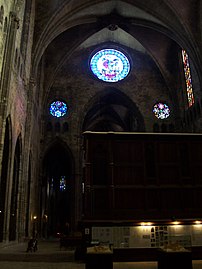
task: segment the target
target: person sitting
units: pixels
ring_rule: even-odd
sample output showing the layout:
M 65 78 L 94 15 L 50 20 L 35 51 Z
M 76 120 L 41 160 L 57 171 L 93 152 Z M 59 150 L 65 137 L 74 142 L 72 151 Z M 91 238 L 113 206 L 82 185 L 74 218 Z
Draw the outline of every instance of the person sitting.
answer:
M 38 249 L 38 245 L 37 247 L 38 243 L 38 242 L 36 238 L 33 238 L 28 241 L 27 252 L 30 252 L 28 251 L 33 252 L 31 251 L 36 252 Z

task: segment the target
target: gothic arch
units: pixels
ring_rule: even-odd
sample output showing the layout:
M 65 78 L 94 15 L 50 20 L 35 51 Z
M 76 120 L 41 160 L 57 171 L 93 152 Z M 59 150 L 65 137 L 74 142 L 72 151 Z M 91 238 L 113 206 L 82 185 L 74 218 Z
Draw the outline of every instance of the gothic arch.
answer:
M 25 215 L 26 213 L 25 222 L 25 236 L 28 237 L 29 235 L 30 219 L 30 201 L 31 187 L 32 171 L 32 158 L 31 151 L 29 155 L 28 172 L 28 176 L 26 192 L 26 204 Z
M 43 56 L 44 54 L 46 59 L 51 59 L 50 63 L 54 63 L 49 70 L 46 81 L 44 85 L 43 103 L 46 104 L 47 98 L 51 88 L 61 69 L 73 54 L 82 47 L 86 40 L 103 30 L 109 28 L 109 25 L 117 23 L 118 27 L 127 33 L 130 37 L 139 42 L 150 55 L 155 62 L 162 74 L 169 91 L 173 95 L 177 92 L 173 87 L 173 76 L 168 72 L 162 71 L 165 69 L 164 62 L 160 62 L 152 47 L 152 41 L 150 47 L 146 45 L 148 38 L 142 41 L 136 32 L 147 31 L 153 36 L 153 32 L 164 39 L 168 39 L 178 46 L 186 49 L 193 61 L 200 82 L 202 81 L 201 72 L 202 60 L 199 54 L 198 44 L 196 44 L 193 37 L 188 24 L 183 21 L 177 8 L 177 4 L 175 4 L 171 1 L 163 1 L 157 0 L 154 6 L 151 0 L 146 4 L 142 0 L 131 1 L 133 0 L 115 1 L 93 1 L 81 1 L 73 3 L 63 3 L 59 6 L 51 10 L 49 18 L 46 25 L 40 27 L 40 29 L 36 34 L 33 55 L 32 74 L 33 78 L 37 79 L 37 71 L 39 64 L 44 62 Z M 101 14 L 92 12 L 92 10 L 96 11 L 99 5 L 105 5 Z M 41 12 L 44 8 L 49 9 L 48 2 L 42 5 Z M 125 38 L 121 38 L 120 44 L 124 44 Z M 61 46 L 61 40 L 64 40 L 62 47 Z M 57 55 L 53 52 L 57 50 Z M 115 17 L 113 11 L 116 11 Z M 74 17 L 77 12 L 78 16 Z M 38 15 L 40 18 L 40 10 Z M 74 34 L 79 32 L 82 34 Z M 159 51 L 157 48 L 157 55 Z
M 84 110 L 85 110 L 84 115 L 82 126 L 82 131 L 88 131 L 86 130 L 97 131 L 145 131 L 144 121 L 143 117 L 137 107 L 133 102 L 126 94 L 115 88 L 106 88 L 106 89 L 94 96 L 87 105 Z
M 41 231 L 43 238 L 51 235 L 55 236 L 59 232 L 63 232 L 64 227 L 66 222 L 71 223 L 73 218 L 72 214 L 74 206 L 74 201 L 73 203 L 74 195 L 74 161 L 73 156 L 70 149 L 63 141 L 59 139 L 55 139 L 47 148 L 43 157 L 43 165 L 42 169 L 43 173 L 41 195 L 41 206 L 40 213 L 42 221 L 41 226 Z
M 10 115 L 6 120 L 5 132 L 4 139 L 3 155 L 2 162 L 1 172 L 0 191 L 0 242 L 1 242 L 5 239 L 4 236 L 5 223 L 6 215 L 6 196 L 8 181 L 9 176 L 9 172 L 11 153 L 11 142 L 12 138 L 11 127 L 11 120 Z
M 62 147 L 65 151 L 67 151 L 71 159 L 73 160 L 74 158 L 71 150 L 66 143 L 66 142 L 61 139 L 57 137 L 56 138 L 46 145 L 45 149 L 43 153 L 42 158 L 44 160 L 51 148 L 56 147 L 58 145 Z M 72 162 L 72 169 L 74 169 L 74 162 Z
M 17 238 L 17 232 L 18 218 L 20 213 L 19 195 L 19 187 L 20 181 L 19 183 L 20 176 L 21 158 L 22 146 L 22 142 L 21 135 L 19 135 L 16 143 L 14 156 L 13 165 L 13 170 L 12 185 L 11 192 L 10 211 L 9 231 L 9 241 L 15 241 Z
M 91 8 L 92 8 L 103 1 L 88 1 L 88 3 L 81 3 L 81 2 L 73 4 L 65 3 L 60 5 L 60 7 L 53 12 L 50 17 L 49 23 L 47 23 L 48 26 L 44 28 L 36 40 L 35 49 L 34 53 L 33 74 L 36 74 L 37 67 L 40 61 L 42 56 L 50 43 L 62 33 L 67 30 L 76 26 L 86 24 L 88 23 L 91 24 L 97 23 L 96 15 L 92 16 Z M 147 14 L 147 19 L 137 19 L 130 18 L 130 22 L 134 25 L 143 25 L 146 27 L 152 28 L 169 36 L 175 40 L 178 40 L 178 43 L 184 44 L 186 43 L 188 47 L 191 47 L 190 42 L 192 39 L 192 37 L 186 38 L 180 33 L 186 33 L 187 37 L 190 33 L 186 28 L 187 26 L 181 21 L 176 9 L 169 3 L 159 0 L 159 6 L 158 13 L 155 9 L 157 4 L 153 8 L 151 3 L 149 10 L 147 5 L 140 0 L 135 2 L 131 0 L 126 0 L 124 1 L 118 1 L 123 5 L 131 5 L 131 7 L 135 7 Z M 80 12 L 80 17 L 75 20 L 70 20 L 76 12 Z M 106 10 L 110 10 L 107 3 L 105 3 L 106 7 Z M 168 17 L 173 18 L 169 21 L 164 19 Z M 88 14 L 82 17 L 82 12 L 86 13 Z M 89 15 L 87 10 L 89 9 Z

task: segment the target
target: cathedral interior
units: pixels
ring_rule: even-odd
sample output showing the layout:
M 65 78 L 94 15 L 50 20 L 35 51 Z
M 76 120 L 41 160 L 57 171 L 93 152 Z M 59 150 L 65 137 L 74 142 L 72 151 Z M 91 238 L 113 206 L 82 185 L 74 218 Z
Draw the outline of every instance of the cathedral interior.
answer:
M 133 221 L 155 220 L 156 228 L 161 223 L 162 230 L 169 224 L 168 220 L 176 220 L 176 215 L 188 226 L 202 217 L 202 141 L 201 137 L 202 127 L 202 1 L 197 0 L 57 0 L 0 0 L 0 244 L 14 241 L 19 242 L 35 233 L 40 237 L 54 236 L 63 231 L 67 222 L 71 232 L 79 231 L 79 224 L 84 220 L 92 221 L 117 220 L 128 220 L 128 225 Z M 162 162 L 151 157 L 154 143 Z M 168 140 L 163 147 L 158 146 L 163 134 Z M 121 137 L 115 139 L 118 143 L 112 142 L 115 132 Z M 202 237 L 199 238 L 195 244 L 202 247 Z M 146 155 L 142 154 L 142 147 L 151 152 Z M 157 164 L 158 176 L 157 180 L 153 169 Z M 178 145 L 182 153 L 178 156 L 175 150 Z M 113 174 L 113 182 L 108 183 L 109 175 Z M 181 203 L 176 203 L 181 194 Z M 181 137 L 186 137 L 183 144 Z M 193 229 L 193 235 L 198 232 Z M 183 235 L 187 233 L 185 228 Z

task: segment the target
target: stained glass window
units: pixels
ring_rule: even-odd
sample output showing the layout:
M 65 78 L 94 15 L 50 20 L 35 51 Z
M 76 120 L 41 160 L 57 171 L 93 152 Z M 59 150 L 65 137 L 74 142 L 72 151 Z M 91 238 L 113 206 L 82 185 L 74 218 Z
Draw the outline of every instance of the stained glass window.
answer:
M 52 103 L 51 104 L 49 110 L 51 115 L 55 117 L 61 117 L 65 115 L 67 113 L 68 109 L 67 104 L 63 103 L 65 102 L 60 101 L 56 101 Z
M 169 117 L 170 115 L 170 110 L 167 104 L 163 103 L 158 103 L 154 105 L 153 108 L 153 112 L 155 116 L 159 119 L 165 119 Z
M 90 62 L 90 67 L 93 73 L 97 78 L 106 82 L 116 82 L 121 80 L 125 78 L 128 74 L 130 70 L 130 63 L 127 57 L 121 52 L 117 50 L 113 49 L 103 49 L 94 54 Z
M 60 191 L 65 191 L 66 189 L 66 180 L 65 176 L 61 176 L 60 181 Z
M 187 52 L 184 50 L 182 50 L 182 54 L 184 70 L 185 77 L 186 83 L 187 93 L 188 103 L 189 107 L 193 105 L 194 103 L 194 98 L 193 93 L 192 82 L 190 68 L 189 58 Z

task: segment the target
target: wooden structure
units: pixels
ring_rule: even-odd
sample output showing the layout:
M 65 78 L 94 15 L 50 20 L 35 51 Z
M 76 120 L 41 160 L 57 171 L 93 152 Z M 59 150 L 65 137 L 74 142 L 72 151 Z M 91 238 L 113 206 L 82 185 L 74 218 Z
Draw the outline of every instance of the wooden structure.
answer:
M 104 133 L 92 132 L 84 132 L 84 184 L 85 188 L 84 195 L 84 220 L 117 220 L 122 221 L 157 220 L 161 221 L 175 218 L 182 219 L 202 218 L 202 136 L 195 134 L 125 133 L 121 133 L 108 132 Z

